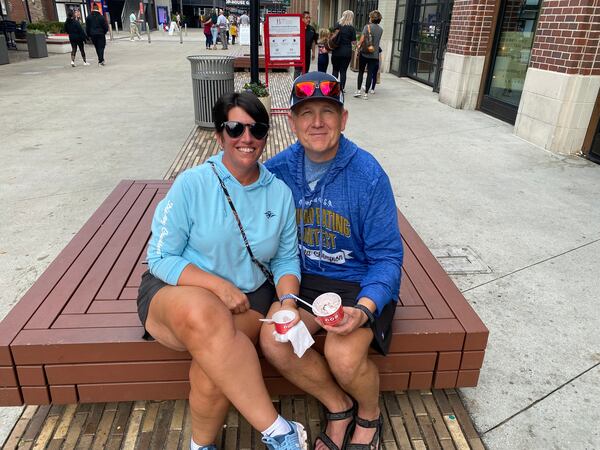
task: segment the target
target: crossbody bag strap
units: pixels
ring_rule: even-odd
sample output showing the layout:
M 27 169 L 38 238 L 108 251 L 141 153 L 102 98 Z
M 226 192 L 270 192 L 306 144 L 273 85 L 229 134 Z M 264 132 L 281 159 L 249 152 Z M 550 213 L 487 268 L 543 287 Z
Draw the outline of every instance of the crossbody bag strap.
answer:
M 208 161 L 219 182 L 228 202 L 238 226 L 248 253 L 251 258 L 252 262 L 256 264 L 267 279 L 270 283 L 274 285 L 274 278 L 272 273 L 264 264 L 257 260 L 252 251 L 237 212 L 231 198 L 225 185 L 223 181 L 219 175 L 216 169 L 214 162 Z

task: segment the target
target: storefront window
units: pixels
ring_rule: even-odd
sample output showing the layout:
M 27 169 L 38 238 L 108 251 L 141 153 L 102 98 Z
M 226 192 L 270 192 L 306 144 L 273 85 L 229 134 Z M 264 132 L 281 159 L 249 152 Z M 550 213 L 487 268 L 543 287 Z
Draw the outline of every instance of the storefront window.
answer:
M 86 11 L 86 7 L 85 3 L 81 2 L 66 2 L 56 1 L 56 9 L 57 13 L 58 21 L 63 22 L 66 20 L 68 11 L 73 10 L 80 10 L 82 17 L 83 22 L 87 16 Z
M 526 73 L 529 63 L 540 6 L 541 0 L 507 0 L 504 7 L 499 38 L 496 46 L 491 79 L 489 83 L 487 95 L 502 102 L 518 107 L 522 92 Z

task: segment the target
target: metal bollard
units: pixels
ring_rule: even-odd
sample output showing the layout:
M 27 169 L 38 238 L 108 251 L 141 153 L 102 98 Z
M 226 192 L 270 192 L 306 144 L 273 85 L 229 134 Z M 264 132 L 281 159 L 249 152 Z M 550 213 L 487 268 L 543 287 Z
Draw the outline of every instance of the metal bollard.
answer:
M 151 42 L 150 30 L 148 22 L 145 22 L 146 26 L 147 37 L 148 39 L 148 43 L 152 43 Z
M 188 23 L 184 24 L 185 30 L 185 36 L 187 37 L 188 36 L 187 31 L 187 24 Z
M 113 25 L 109 24 L 109 37 L 112 42 L 113 39 L 113 33 L 112 26 Z
M 184 43 L 183 42 L 183 33 L 182 35 L 183 31 L 181 26 L 180 25 L 179 30 L 180 44 Z
M 114 24 L 115 26 L 115 30 L 117 35 L 119 34 L 118 23 L 119 22 L 115 22 Z

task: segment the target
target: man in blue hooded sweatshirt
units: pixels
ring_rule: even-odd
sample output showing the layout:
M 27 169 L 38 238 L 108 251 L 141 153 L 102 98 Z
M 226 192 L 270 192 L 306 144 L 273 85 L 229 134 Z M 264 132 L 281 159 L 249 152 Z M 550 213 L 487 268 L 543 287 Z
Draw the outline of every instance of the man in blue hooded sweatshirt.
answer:
M 315 443 L 315 449 L 339 449 L 351 444 L 353 449 L 380 449 L 382 420 L 378 403 L 379 391 L 379 374 L 376 366 L 367 356 L 371 345 L 383 355 L 388 351 L 392 333 L 391 327 L 399 292 L 403 252 L 394 198 L 389 179 L 374 157 L 343 136 L 348 114 L 343 105 L 343 94 L 338 80 L 331 75 L 320 72 L 311 72 L 297 78 L 292 87 L 289 122 L 299 141 L 265 163 L 266 167 L 291 188 L 296 208 L 302 275 L 300 296 L 311 302 L 322 293 L 335 292 L 343 298 L 344 320 L 335 326 L 321 326 L 301 303 L 297 305 L 290 295 L 283 296 L 280 303 L 272 306 L 270 315 L 281 308 L 297 310 L 312 334 L 322 327 L 327 331 L 324 356 L 310 348 L 301 359 L 295 356 L 289 344 L 276 342 L 272 337 L 273 326 L 265 324 L 261 332 L 261 346 L 266 357 L 287 379 L 319 400 L 327 409 L 327 424 Z

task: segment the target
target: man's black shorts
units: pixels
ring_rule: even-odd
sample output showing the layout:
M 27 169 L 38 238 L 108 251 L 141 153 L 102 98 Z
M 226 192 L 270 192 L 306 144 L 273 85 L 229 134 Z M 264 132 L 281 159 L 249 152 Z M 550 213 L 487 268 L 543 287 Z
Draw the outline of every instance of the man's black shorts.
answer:
M 336 292 L 342 299 L 343 306 L 354 306 L 361 289 L 359 283 L 336 280 L 321 276 L 303 274 L 300 290 L 300 297 L 305 300 L 311 303 L 321 294 L 327 292 Z M 371 346 L 384 356 L 388 353 L 392 335 L 392 323 L 397 303 L 393 300 L 385 306 L 371 328 L 373 332 L 374 336 Z M 308 307 L 299 302 L 298 306 L 310 312 Z
M 138 291 L 137 304 L 138 313 L 141 323 L 145 326 L 149 310 L 151 300 L 161 288 L 169 285 L 153 275 L 147 270 L 142 276 L 142 280 Z M 246 293 L 250 303 L 250 309 L 259 312 L 264 318 L 270 308 L 275 298 L 275 288 L 267 281 L 256 290 L 250 293 Z M 153 340 L 152 336 L 145 329 L 144 339 Z

